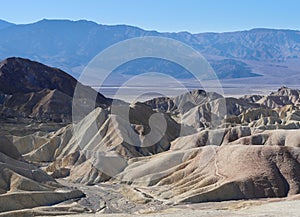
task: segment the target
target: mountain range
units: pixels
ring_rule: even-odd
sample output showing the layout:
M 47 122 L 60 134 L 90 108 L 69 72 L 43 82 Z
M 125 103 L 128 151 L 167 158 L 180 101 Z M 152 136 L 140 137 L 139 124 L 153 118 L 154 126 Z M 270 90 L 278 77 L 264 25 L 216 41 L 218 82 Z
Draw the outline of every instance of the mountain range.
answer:
M 123 40 L 136 37 L 151 36 L 156 36 L 172 38 L 187 44 L 201 53 L 209 62 L 215 70 L 217 75 L 221 79 L 246 78 L 259 76 L 265 76 L 269 79 L 278 81 L 282 75 L 293 76 L 296 80 L 298 79 L 300 60 L 300 32 L 296 30 L 260 29 L 254 29 L 246 31 L 229 32 L 221 33 L 205 33 L 193 34 L 186 32 L 170 33 L 144 30 L 137 27 L 125 25 L 117 25 L 111 26 L 98 24 L 94 22 L 83 20 L 78 21 L 62 20 L 48 20 L 44 19 L 35 23 L 18 25 L 2 21 L 0 23 L 0 58 L 3 59 L 12 56 L 17 56 L 27 58 L 60 68 L 66 71 L 77 78 L 89 61 L 96 55 L 107 47 Z M 142 61 L 125 64 L 123 68 L 119 68 L 119 73 L 126 74 L 133 74 L 145 71 L 155 71 L 159 69 L 163 66 L 172 71 L 174 76 L 180 79 L 190 78 L 187 72 L 186 73 L 178 66 L 162 61 L 156 61 L 147 59 L 146 64 Z

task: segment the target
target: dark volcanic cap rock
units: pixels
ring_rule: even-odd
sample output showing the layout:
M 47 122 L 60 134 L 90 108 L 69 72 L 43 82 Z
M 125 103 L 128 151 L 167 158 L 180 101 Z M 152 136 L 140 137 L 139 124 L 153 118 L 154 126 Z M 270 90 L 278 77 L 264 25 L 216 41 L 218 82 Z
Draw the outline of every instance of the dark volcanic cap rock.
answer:
M 0 62 L 0 96 L 3 96 L 0 100 L 0 110 L 4 119 L 9 116 L 20 117 L 18 116 L 33 117 L 43 120 L 63 120 L 68 122 L 71 120 L 72 112 L 72 102 L 75 89 L 78 88 L 77 94 L 76 96 L 80 102 L 87 101 L 95 102 L 95 106 L 106 107 L 111 103 L 111 100 L 98 93 L 90 87 L 82 84 L 65 72 L 59 69 L 50 67 L 37 62 L 26 59 L 14 57 L 10 57 Z M 84 110 L 80 103 L 77 109 Z
M 73 98 L 74 90 L 79 84 L 80 93 L 80 97 L 85 98 L 95 95 L 96 96 L 97 105 L 103 105 L 110 104 L 111 100 L 106 98 L 100 93 L 96 94 L 95 91 L 91 87 L 85 86 L 80 83 L 74 78 L 65 72 L 57 68 L 50 67 L 40 63 L 26 59 L 18 57 L 10 57 L 0 62 L 0 92 L 12 95 L 18 93 L 26 94 L 27 93 L 38 92 L 45 89 L 53 90 L 57 90 Z
M 46 89 L 53 90 L 57 90 L 71 97 L 73 97 L 74 92 L 76 85 L 80 85 L 80 89 L 84 92 L 87 97 L 93 95 L 92 92 L 96 92 L 92 88 L 83 85 L 77 82 L 77 80 L 67 73 L 57 68 L 50 67 L 45 65 L 41 63 L 18 57 L 10 57 L 0 62 L 0 92 L 7 94 L 11 94 L 20 93 L 24 94 L 26 93 L 37 92 Z M 97 104 L 109 104 L 110 100 L 106 98 L 102 95 L 98 93 L 97 100 Z
M 27 59 L 13 57 L 6 59 L 0 63 L 0 91 L 7 94 L 24 93 L 35 92 L 40 91 L 43 89 L 58 90 L 72 97 L 75 88 L 77 83 L 76 79 L 59 69 L 50 67 L 37 62 L 32 61 Z

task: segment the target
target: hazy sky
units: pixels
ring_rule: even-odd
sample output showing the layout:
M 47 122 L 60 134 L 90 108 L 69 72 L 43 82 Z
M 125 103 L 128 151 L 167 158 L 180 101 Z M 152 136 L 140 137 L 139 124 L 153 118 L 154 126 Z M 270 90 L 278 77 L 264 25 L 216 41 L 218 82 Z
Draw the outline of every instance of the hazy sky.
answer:
M 300 0 L 105 0 L 5 0 L 0 0 L 1 4 L 1 8 L 0 19 L 15 23 L 31 23 L 45 18 L 54 19 L 69 19 L 73 20 L 84 19 L 93 21 L 103 24 L 125 24 L 137 26 L 148 30 L 169 31 L 173 32 L 184 31 L 189 31 L 194 33 L 211 31 L 215 32 L 219 32 L 250 29 L 259 27 L 293 29 L 300 29 Z

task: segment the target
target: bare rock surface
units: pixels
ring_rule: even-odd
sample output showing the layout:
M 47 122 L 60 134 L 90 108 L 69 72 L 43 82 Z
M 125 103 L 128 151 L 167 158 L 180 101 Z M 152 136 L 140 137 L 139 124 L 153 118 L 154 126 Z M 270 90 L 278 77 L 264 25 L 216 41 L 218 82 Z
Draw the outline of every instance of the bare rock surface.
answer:
M 55 204 L 72 199 L 80 198 L 84 196 L 82 192 L 78 190 L 65 187 L 57 182 L 45 172 L 39 168 L 25 161 L 17 150 L 17 149 L 9 140 L 4 137 L 0 138 L 0 213 L 17 210 Z
M 111 100 L 106 98 L 102 95 L 91 88 L 78 83 L 76 79 L 59 69 L 50 67 L 27 59 L 13 57 L 0 61 L 0 109 L 1 113 L 0 118 L 5 120 L 10 119 L 17 119 L 20 121 L 29 118 L 33 118 L 41 122 L 72 122 L 72 98 L 76 89 L 78 89 L 77 94 L 80 100 L 87 99 L 92 96 L 95 96 L 97 106 L 106 107 L 110 104 Z
M 273 200 L 280 200 L 282 207 L 297 203 L 282 200 L 299 199 L 300 189 L 300 116 L 299 101 L 300 91 L 283 87 L 267 96 L 249 95 L 239 98 L 221 96 L 217 93 L 194 90 L 175 97 L 162 97 L 147 101 L 129 104 L 118 100 L 114 103 L 92 89 L 78 84 L 82 89 L 77 100 L 71 101 L 77 84 L 76 80 L 60 70 L 21 58 L 10 58 L 0 63 L 0 190 L 0 216 L 20 216 L 61 215 L 81 213 L 119 213 L 128 214 L 171 215 L 232 216 L 257 214 L 259 209 L 269 210 L 272 215 Z M 73 111 L 77 112 L 83 110 L 71 125 L 72 105 L 78 105 Z M 90 94 L 96 96 L 94 106 L 87 106 L 93 100 L 87 98 Z M 289 215 L 295 214 L 294 209 Z M 211 204 L 219 208 L 213 208 Z
M 175 203 L 182 202 L 203 202 L 272 197 L 283 197 L 290 195 L 299 194 L 300 178 L 298 173 L 299 163 L 299 149 L 291 147 L 267 146 L 205 146 L 207 147 L 185 150 L 167 152 L 154 156 L 153 159 L 143 159 L 130 162 L 128 167 L 121 173 L 118 179 L 136 185 L 144 187 L 153 186 L 148 189 L 159 198 L 169 200 Z

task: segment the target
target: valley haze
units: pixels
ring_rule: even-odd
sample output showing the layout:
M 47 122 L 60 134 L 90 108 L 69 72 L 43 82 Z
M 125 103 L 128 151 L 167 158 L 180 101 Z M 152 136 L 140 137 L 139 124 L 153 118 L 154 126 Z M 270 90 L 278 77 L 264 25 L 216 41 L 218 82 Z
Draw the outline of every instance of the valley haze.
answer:
M 4 59 L 11 56 L 18 56 L 41 62 L 65 70 L 77 79 L 85 67 L 94 56 L 115 43 L 136 37 L 144 37 L 149 36 L 166 37 L 180 41 L 190 46 L 202 54 L 208 60 L 223 85 L 226 95 L 249 94 L 258 91 L 263 94 L 282 86 L 298 87 L 300 59 L 300 33 L 296 30 L 266 29 L 261 28 L 244 31 L 217 33 L 203 33 L 193 34 L 186 32 L 170 33 L 144 30 L 134 26 L 120 25 L 111 26 L 98 24 L 94 22 L 83 20 L 76 21 L 64 20 L 49 20 L 45 19 L 35 23 L 18 25 L 1 20 L 0 27 L 0 58 Z M 191 74 L 177 65 L 166 61 L 146 58 L 129 62 L 117 68 L 106 83 L 109 86 L 119 86 L 130 77 L 148 71 L 168 72 L 177 79 L 186 80 L 186 87 L 195 88 L 193 81 L 189 82 Z M 115 90 L 104 88 L 104 94 L 112 97 Z M 13 40 L 15 43 L 6 43 Z

